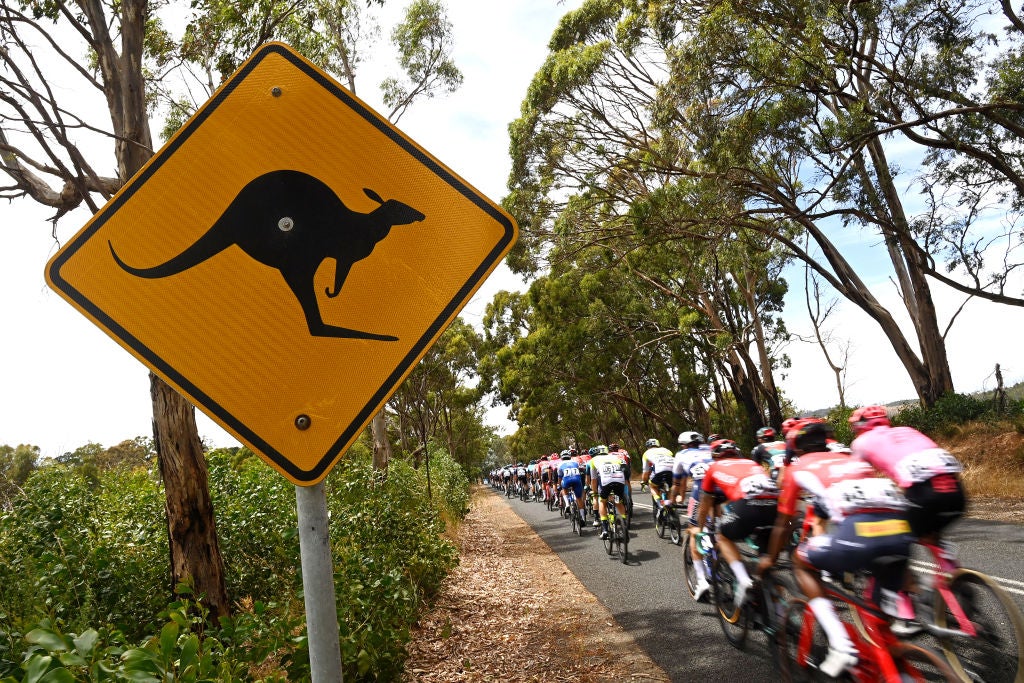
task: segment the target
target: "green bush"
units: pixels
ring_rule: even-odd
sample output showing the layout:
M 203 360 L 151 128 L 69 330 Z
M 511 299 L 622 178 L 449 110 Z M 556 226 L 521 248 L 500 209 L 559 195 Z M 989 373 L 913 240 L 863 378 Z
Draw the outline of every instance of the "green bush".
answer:
M 141 635 L 166 603 L 168 582 L 166 528 L 162 492 L 145 472 L 116 470 L 104 473 L 97 484 L 75 468 L 52 466 L 38 469 L 24 485 L 25 495 L 14 502 L 13 510 L 0 519 L 0 611 L 17 627 L 42 617 L 58 619 L 79 631 L 91 624 L 108 623 L 127 632 Z
M 854 409 L 849 407 L 835 406 L 828 413 L 825 419 L 834 427 L 836 440 L 849 446 L 854 438 L 854 435 L 848 421 Z
M 911 426 L 927 434 L 949 436 L 962 425 L 968 422 L 978 420 L 989 422 L 1004 420 L 1014 421 L 1024 414 L 1024 401 L 1009 402 L 1005 411 L 1000 411 L 992 400 L 964 394 L 950 393 L 940 398 L 932 408 L 917 406 L 901 409 L 893 419 L 893 423 Z

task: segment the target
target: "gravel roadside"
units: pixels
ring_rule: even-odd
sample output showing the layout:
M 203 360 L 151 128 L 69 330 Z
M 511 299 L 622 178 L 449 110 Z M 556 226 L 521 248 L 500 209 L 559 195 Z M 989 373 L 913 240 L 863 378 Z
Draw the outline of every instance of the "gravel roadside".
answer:
M 503 500 L 483 486 L 475 489 L 471 510 L 459 530 L 456 541 L 460 550 L 460 565 L 451 573 L 432 609 L 413 627 L 404 681 L 536 681 L 586 683 L 605 681 L 646 681 L 666 683 L 671 679 L 645 655 L 633 638 L 620 628 L 606 608 L 583 586 L 558 557 Z

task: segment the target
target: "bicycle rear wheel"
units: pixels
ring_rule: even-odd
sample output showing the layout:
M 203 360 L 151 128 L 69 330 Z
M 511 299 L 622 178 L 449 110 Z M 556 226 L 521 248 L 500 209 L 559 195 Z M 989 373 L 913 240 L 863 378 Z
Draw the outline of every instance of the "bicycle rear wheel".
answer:
M 798 682 L 832 680 L 819 671 L 818 667 L 827 655 L 828 647 L 827 639 L 805 600 L 801 598 L 792 600 L 785 611 L 776 638 L 778 658 L 782 680 L 789 682 Z
M 730 644 L 739 649 L 744 647 L 749 627 L 749 613 L 741 606 L 735 605 L 734 597 L 736 580 L 732 570 L 724 558 L 719 557 L 715 562 L 711 584 L 712 590 L 712 596 L 719 622 L 723 632 Z
M 569 514 L 571 521 L 572 530 L 573 534 L 579 534 L 580 522 L 579 515 L 575 501 L 571 501 L 569 507 L 568 505 Z
M 914 644 L 901 642 L 898 646 L 890 650 L 903 682 L 908 683 L 920 683 L 934 681 L 953 683 L 961 683 L 961 679 L 943 658 L 933 651 Z
M 615 550 L 616 537 L 615 536 L 616 530 L 614 526 L 614 520 L 609 525 L 609 529 L 606 537 L 602 540 L 607 554 L 612 555 Z
M 617 515 L 615 528 L 616 532 L 616 538 L 617 548 L 621 562 L 627 565 L 629 556 L 628 545 L 629 543 L 628 528 L 626 521 L 623 517 Z
M 655 528 L 659 538 L 664 538 L 668 524 L 667 523 L 667 512 L 664 508 L 660 508 L 655 511 Z
M 967 617 L 979 633 L 978 637 L 962 636 L 948 636 L 939 639 L 942 651 L 953 670 L 965 680 L 989 683 L 1024 683 L 1024 672 L 1021 668 L 1021 662 L 1024 658 L 1024 619 L 1012 599 L 989 577 L 973 570 L 961 569 L 952 576 L 949 587 Z M 935 592 L 935 624 L 941 628 L 961 629 L 961 625 L 940 593 Z

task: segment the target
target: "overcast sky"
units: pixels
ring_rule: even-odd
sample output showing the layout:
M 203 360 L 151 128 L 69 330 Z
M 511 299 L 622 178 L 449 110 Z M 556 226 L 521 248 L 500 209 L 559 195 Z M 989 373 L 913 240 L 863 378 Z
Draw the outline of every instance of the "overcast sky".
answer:
M 0 318 L 6 327 L 0 354 L 0 444 L 30 443 L 41 447 L 43 455 L 55 456 L 92 441 L 108 446 L 139 435 L 151 435 L 148 370 L 47 287 L 43 275 L 44 265 L 56 249 L 47 218 L 52 212 L 25 200 L 0 207 Z M 416 104 L 401 120 L 399 128 L 494 201 L 502 199 L 509 170 L 507 124 L 517 117 L 527 85 L 546 55 L 546 43 L 559 18 L 578 2 L 559 4 L 551 0 L 519 0 L 497 3 L 474 0 L 448 0 L 449 16 L 455 28 L 455 59 L 466 80 L 457 94 Z M 1008 384 L 1024 378 L 1024 365 L 1019 350 L 1024 329 L 1024 312 L 1009 307 L 969 303 L 946 339 L 957 388 L 963 392 L 994 386 L 994 363 L 1001 363 Z M 900 364 L 874 324 L 857 309 L 842 305 L 831 324 L 837 339 L 852 341 L 848 399 L 856 403 L 885 402 L 915 395 Z M 781 387 L 800 409 L 812 409 L 834 405 L 837 401 L 833 378 L 816 347 L 794 341 L 787 349 L 794 365 L 781 376 Z M 503 266 L 489 279 L 463 312 L 468 321 L 478 322 L 495 291 L 522 286 Z M 786 315 L 790 330 L 806 334 L 810 332 L 803 309 L 802 279 L 792 282 Z M 236 440 L 199 412 L 200 434 L 213 445 L 238 445 Z M 362 71 L 357 86 L 361 98 L 377 107 L 375 68 Z M 62 244 L 83 226 L 89 215 L 77 212 L 61 221 L 56 235 Z M 963 300 L 959 296 L 937 287 L 936 295 L 943 325 Z M 883 277 L 873 283 L 876 295 L 895 307 L 895 288 Z M 491 420 L 507 431 L 513 426 L 503 420 L 503 407 L 492 411 Z

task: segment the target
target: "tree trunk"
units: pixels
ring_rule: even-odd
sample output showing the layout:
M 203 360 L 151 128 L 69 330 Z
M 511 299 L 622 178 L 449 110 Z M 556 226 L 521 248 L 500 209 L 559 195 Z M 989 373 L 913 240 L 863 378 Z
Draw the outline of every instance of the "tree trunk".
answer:
M 374 417 L 371 424 L 371 428 L 373 443 L 373 454 L 372 461 L 374 470 L 386 471 L 391 457 L 391 445 L 387 434 L 385 414 L 383 407 Z
M 151 373 L 151 393 L 153 405 L 153 426 L 159 466 L 165 489 L 172 582 L 174 586 L 183 581 L 190 582 L 196 595 L 201 597 L 214 616 L 227 616 L 230 612 L 223 574 L 223 562 L 216 533 L 212 503 L 209 492 L 206 464 L 191 404 L 158 377 Z

